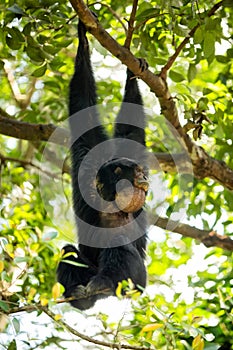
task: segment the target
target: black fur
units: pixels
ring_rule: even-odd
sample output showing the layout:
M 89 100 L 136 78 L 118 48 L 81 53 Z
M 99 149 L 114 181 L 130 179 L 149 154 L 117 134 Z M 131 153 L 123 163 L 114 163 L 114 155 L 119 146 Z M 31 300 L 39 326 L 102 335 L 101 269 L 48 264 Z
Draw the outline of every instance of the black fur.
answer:
M 81 310 L 92 307 L 97 299 L 103 298 L 109 295 L 114 295 L 119 281 L 130 279 L 134 282 L 135 288 L 146 286 L 146 271 L 144 263 L 146 244 L 146 215 L 143 208 L 133 213 L 126 213 L 120 210 L 108 213 L 108 209 L 112 210 L 116 190 L 117 182 L 124 179 L 133 184 L 136 171 L 139 161 L 144 168 L 145 158 L 144 150 L 145 140 L 144 126 L 145 120 L 141 97 L 136 80 L 132 73 L 128 70 L 124 97 L 123 102 L 138 104 L 137 108 L 133 105 L 123 103 L 116 121 L 114 136 L 114 145 L 110 144 L 96 155 L 85 161 L 83 166 L 84 157 L 95 147 L 108 139 L 104 129 L 100 124 L 97 110 L 96 89 L 90 61 L 89 48 L 84 24 L 80 21 L 78 27 L 79 45 L 75 63 L 75 72 L 70 84 L 70 100 L 69 107 L 72 142 L 71 150 L 72 167 L 73 204 L 77 223 L 79 243 L 78 249 L 71 245 L 64 247 L 65 254 L 64 259 L 59 265 L 57 273 L 59 282 L 64 285 L 66 298 L 72 296 L 78 298 L 70 303 Z M 127 147 L 121 139 L 135 141 L 135 147 Z M 102 197 L 105 201 L 103 206 L 98 197 Z M 91 126 L 90 130 L 85 129 L 86 125 Z M 123 156 L 128 148 L 127 157 Z M 98 205 L 102 206 L 100 211 Z

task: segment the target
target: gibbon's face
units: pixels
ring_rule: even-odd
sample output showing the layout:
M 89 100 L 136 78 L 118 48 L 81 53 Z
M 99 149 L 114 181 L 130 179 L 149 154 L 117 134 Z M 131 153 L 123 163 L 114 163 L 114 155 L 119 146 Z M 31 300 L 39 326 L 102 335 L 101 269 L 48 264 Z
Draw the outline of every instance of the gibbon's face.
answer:
M 97 190 L 101 197 L 106 201 L 115 201 L 117 206 L 121 211 L 128 212 L 135 212 L 139 210 L 144 204 L 147 191 L 149 186 L 147 177 L 142 167 L 137 164 L 133 161 L 129 159 L 125 158 L 118 158 L 107 162 L 102 166 L 98 172 L 96 180 L 96 184 Z

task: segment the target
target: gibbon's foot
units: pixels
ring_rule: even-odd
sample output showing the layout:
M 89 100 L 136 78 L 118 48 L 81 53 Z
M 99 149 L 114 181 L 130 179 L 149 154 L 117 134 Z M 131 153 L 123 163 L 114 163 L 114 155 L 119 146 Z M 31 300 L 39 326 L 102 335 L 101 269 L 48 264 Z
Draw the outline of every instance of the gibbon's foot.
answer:
M 107 277 L 105 276 L 96 275 L 91 279 L 86 288 L 86 292 L 88 296 L 97 295 L 102 298 L 110 296 L 115 295 L 115 290 L 113 282 Z
M 139 63 L 139 67 L 141 72 L 142 73 L 147 70 L 149 66 L 147 62 L 144 58 L 138 58 Z M 127 74 L 130 79 L 134 79 L 140 77 L 138 76 L 133 74 L 128 68 L 127 70 Z
M 147 62 L 144 58 L 138 58 L 139 62 L 139 66 L 142 73 L 143 72 L 147 70 L 149 66 Z
M 81 310 L 86 310 L 94 306 L 95 302 L 96 302 L 97 298 L 96 296 L 89 297 L 87 294 L 86 289 L 86 287 L 82 285 L 78 285 L 73 291 L 71 296 L 77 299 L 71 301 L 71 305 Z
M 83 299 L 87 298 L 87 296 L 86 287 L 82 285 L 79 285 L 73 290 L 72 295 L 72 296 L 77 298 L 77 300 L 79 300 L 83 298 L 85 298 Z

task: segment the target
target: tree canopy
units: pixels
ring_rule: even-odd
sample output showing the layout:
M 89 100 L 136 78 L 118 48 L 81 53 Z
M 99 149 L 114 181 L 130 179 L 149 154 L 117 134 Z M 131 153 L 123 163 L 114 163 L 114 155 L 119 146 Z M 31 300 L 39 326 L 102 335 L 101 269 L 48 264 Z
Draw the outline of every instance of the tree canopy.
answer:
M 164 1 L 112 0 L 89 2 L 88 6 L 81 0 L 41 0 L 37 2 L 30 0 L 0 1 L 0 64 L 1 68 L 0 145 L 0 330 L 0 349 L 65 349 L 69 348 L 98 349 L 108 348 L 125 349 L 233 349 L 232 299 L 233 203 L 233 148 L 232 144 L 233 126 L 233 5 L 231 0 L 215 1 L 204 0 Z M 137 294 L 129 281 L 122 281 L 117 290 L 118 300 L 104 301 L 95 309 L 82 313 L 71 308 L 62 297 L 63 288 L 56 281 L 56 266 L 62 258 L 61 248 L 64 241 L 75 241 L 75 227 L 72 213 L 69 150 L 69 139 L 67 103 L 69 82 L 73 72 L 73 63 L 78 42 L 76 30 L 78 17 L 86 24 L 91 45 L 93 66 L 98 86 L 100 111 L 108 132 L 111 132 L 112 123 L 122 97 L 126 66 L 138 77 L 147 116 L 146 134 L 151 183 L 147 204 L 150 223 L 147 266 L 148 272 L 148 286 L 141 296 Z M 150 68 L 141 73 L 138 57 L 146 59 Z M 123 287 L 127 290 L 126 296 L 122 296 Z M 33 329 L 26 328 L 29 321 Z

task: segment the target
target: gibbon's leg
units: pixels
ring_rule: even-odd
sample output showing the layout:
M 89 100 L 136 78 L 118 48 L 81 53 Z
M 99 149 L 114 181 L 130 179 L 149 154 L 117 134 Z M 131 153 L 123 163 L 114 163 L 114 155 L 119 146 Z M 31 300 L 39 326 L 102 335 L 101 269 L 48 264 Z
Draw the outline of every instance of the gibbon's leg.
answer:
M 60 262 L 59 267 L 57 273 L 58 280 L 65 288 L 64 297 L 75 297 L 76 299 L 70 301 L 71 305 L 78 308 L 82 310 L 89 308 L 94 305 L 97 296 L 93 295 L 92 297 L 87 298 L 85 288 L 89 281 L 97 272 L 96 266 L 91 266 L 91 263 L 81 256 L 81 254 L 73 245 L 68 245 L 63 248 L 65 257 L 64 262 Z
M 99 261 L 99 269 L 98 274 L 92 277 L 86 289 L 88 294 L 92 295 L 99 291 L 99 294 L 97 295 L 97 299 L 103 298 L 105 296 L 100 291 L 106 290 L 108 293 L 108 295 L 114 295 L 119 281 L 131 279 L 135 286 L 135 288 L 140 287 L 144 288 L 146 284 L 146 270 L 145 266 L 144 261 L 136 247 L 132 243 L 124 245 L 123 241 L 121 246 L 115 248 L 103 249 Z

